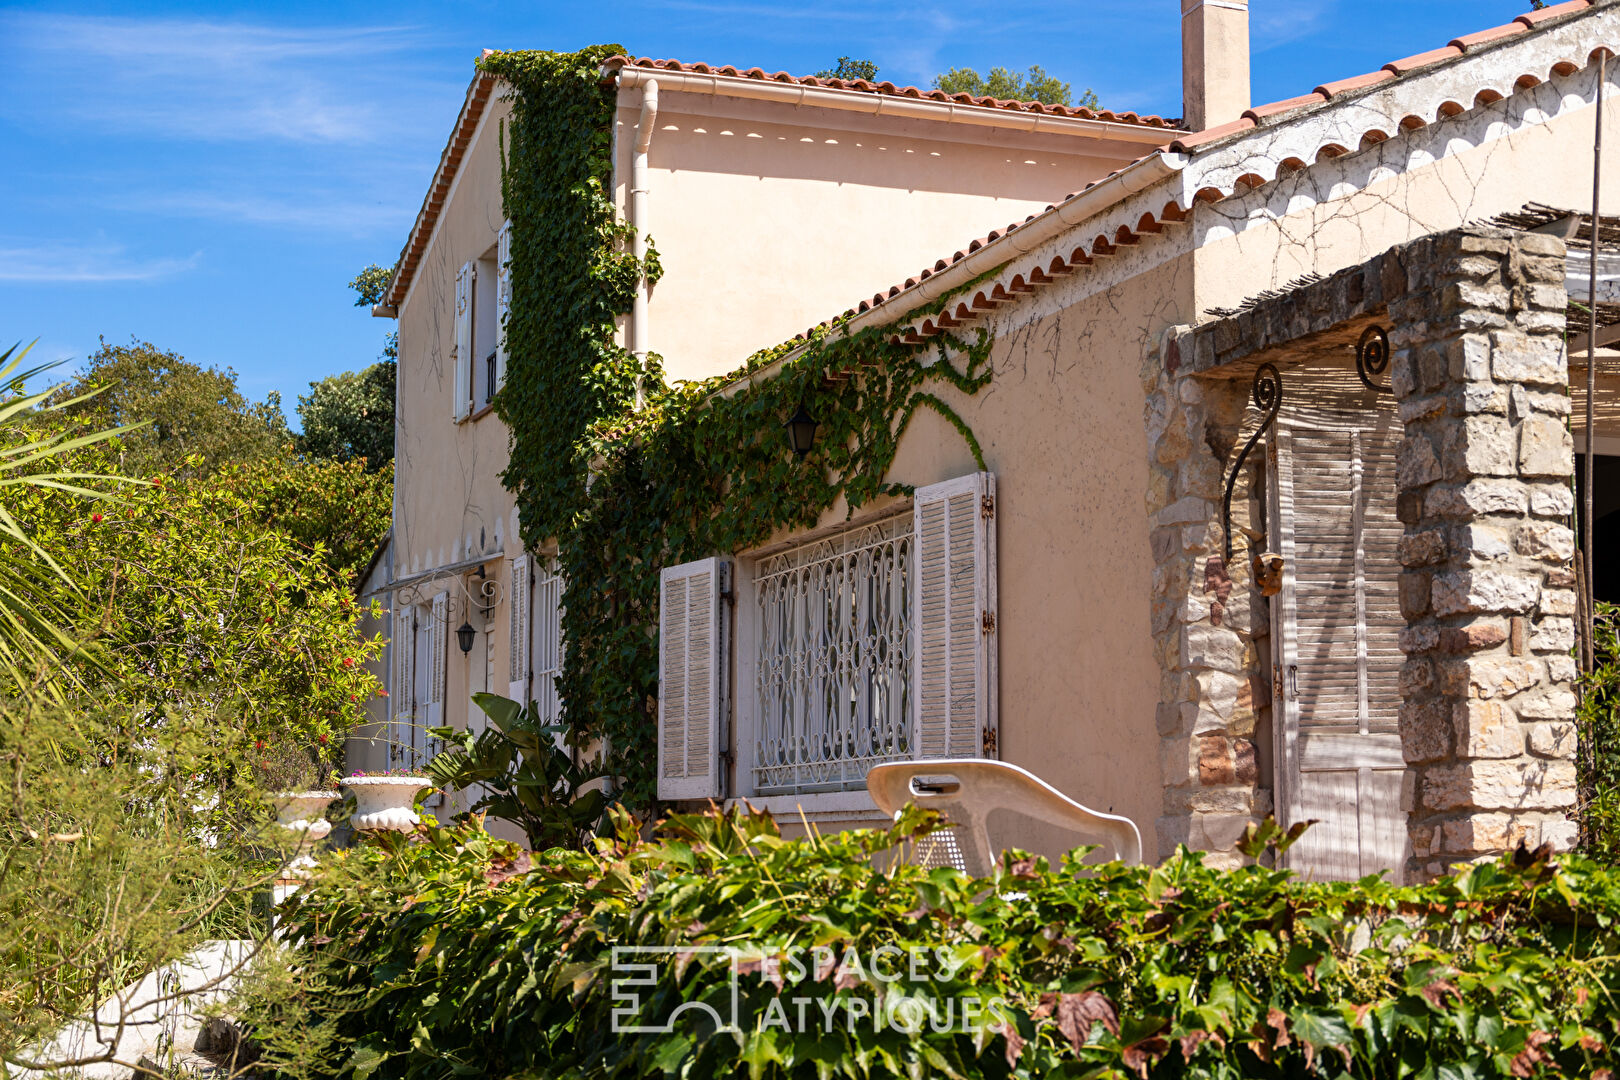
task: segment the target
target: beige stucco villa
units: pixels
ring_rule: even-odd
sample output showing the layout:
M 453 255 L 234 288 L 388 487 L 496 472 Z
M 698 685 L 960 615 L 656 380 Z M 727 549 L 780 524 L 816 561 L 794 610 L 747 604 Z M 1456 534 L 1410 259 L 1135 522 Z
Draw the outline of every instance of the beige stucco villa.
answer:
M 621 214 L 654 240 L 666 273 L 624 323 L 625 343 L 640 354 L 657 352 L 671 381 L 720 375 L 763 344 L 788 339 L 857 293 L 901 277 L 964 234 L 1038 211 L 1069 191 L 1147 153 L 1176 130 L 1162 118 L 982 100 L 972 104 L 886 84 L 863 90 L 837 80 L 797 79 L 750 70 L 620 58 L 602 72 L 617 88 L 614 195 Z M 416 763 L 431 749 L 423 728 L 469 721 L 469 694 L 486 690 L 556 705 L 550 682 L 560 663 L 560 583 L 547 553 L 515 550 L 515 502 L 499 480 L 508 455 L 508 432 L 489 406 L 505 365 L 499 335 L 506 292 L 499 133 L 511 110 L 498 79 L 481 72 L 474 79 L 378 314 L 399 320 L 395 519 L 386 560 L 373 567 L 368 590 L 392 598 L 379 674 L 391 686 L 389 704 L 349 746 L 353 767 L 380 768 Z M 714 257 L 718 238 L 772 273 L 742 276 L 737 260 Z M 476 631 L 464 653 L 454 631 L 465 625 Z
M 848 326 L 881 326 L 924 348 L 946 330 L 987 330 L 993 342 L 990 392 L 940 391 L 983 446 L 983 472 L 950 424 L 924 411 L 908 427 L 890 474 L 916 494 L 828 512 L 816 528 L 660 573 L 685 606 L 662 630 L 725 643 L 701 671 L 681 649 L 665 650 L 660 745 L 697 734 L 717 749 L 705 761 L 659 757 L 662 797 L 740 799 L 827 825 L 875 820 L 863 768 L 897 754 L 996 757 L 1025 766 L 1080 802 L 1136 821 L 1151 856 L 1186 842 L 1226 858 L 1244 826 L 1262 816 L 1320 821 L 1288 855 L 1295 869 L 1320 876 L 1419 875 L 1518 843 L 1573 842 L 1575 577 L 1572 485 L 1577 453 L 1620 451 L 1610 350 L 1597 348 L 1600 428 L 1584 430 L 1585 343 L 1565 320 L 1571 291 L 1584 300 L 1590 222 L 1525 207 L 1591 208 L 1596 104 L 1616 81 L 1620 3 L 1573 0 L 1278 104 L 1249 107 L 1246 6 L 1183 2 L 1185 112 L 1198 123 L 930 99 L 920 93 L 643 60 L 608 65 L 619 96 L 616 189 L 622 212 L 655 235 L 667 274 L 624 327 L 628 347 L 662 353 L 671 377 L 712 375 L 865 297 Z M 470 689 L 547 691 L 564 591 L 543 553 L 515 550 L 512 503 L 499 484 L 507 436 L 483 404 L 501 372 L 498 344 L 502 223 L 491 125 L 501 114 L 500 87 L 476 79 L 381 312 L 399 318 L 401 348 L 396 508 L 392 550 L 394 747 L 411 755 L 422 716 L 459 721 Z M 862 701 L 909 701 L 908 707 L 828 708 L 793 614 L 793 597 L 851 583 L 895 598 L 882 632 L 913 647 L 904 671 L 840 671 Z M 703 254 L 717 219 L 773 273 Z M 1003 841 L 1053 851 L 1066 839 L 1009 816 Z M 720 688 L 695 712 L 670 695 L 703 679 Z M 1620 209 L 1620 168 L 1608 169 L 1601 202 Z M 451 633 L 467 617 L 479 633 L 465 655 Z M 816 635 L 851 636 L 856 626 L 816 625 Z M 1616 500 L 1599 467 L 1599 508 Z

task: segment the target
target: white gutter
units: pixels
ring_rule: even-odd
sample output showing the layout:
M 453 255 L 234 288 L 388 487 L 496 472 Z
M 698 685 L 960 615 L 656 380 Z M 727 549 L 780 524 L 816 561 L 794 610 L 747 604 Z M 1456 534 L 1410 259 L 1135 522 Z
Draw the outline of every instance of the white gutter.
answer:
M 1179 173 L 1190 161 L 1187 155 L 1166 150 L 1140 160 L 989 243 L 891 299 L 856 316 L 841 325 L 839 331 L 852 333 L 868 327 L 895 324 L 977 277 L 1038 248 L 1143 190 Z M 728 397 L 755 379 L 772 375 L 777 368 L 802 354 L 802 346 L 715 393 Z
M 646 258 L 648 230 L 648 155 L 658 113 L 659 83 L 655 78 L 641 81 L 641 108 L 636 130 L 631 173 L 630 213 L 632 229 L 632 254 L 638 262 Z M 651 284 L 643 274 L 634 299 L 631 323 L 632 346 L 641 373 L 645 374 L 649 352 L 648 329 L 648 312 Z M 641 377 L 638 373 L 635 406 L 639 410 L 644 402 Z
M 1070 117 L 871 92 L 830 89 L 803 84 L 623 65 L 603 68 L 603 77 L 616 77 L 621 89 L 656 82 L 673 91 L 778 102 L 792 106 L 809 106 L 874 115 L 983 126 L 1033 133 L 1051 133 L 1131 142 L 1158 147 L 1187 132 L 1171 127 L 1159 127 Z

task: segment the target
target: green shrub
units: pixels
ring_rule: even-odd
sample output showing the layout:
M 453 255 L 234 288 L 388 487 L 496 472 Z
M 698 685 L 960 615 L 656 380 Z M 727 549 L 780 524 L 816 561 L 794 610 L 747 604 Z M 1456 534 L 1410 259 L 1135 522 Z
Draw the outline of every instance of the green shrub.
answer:
M 374 1077 L 523 1076 L 977 1077 L 1606 1076 L 1615 1037 L 1620 877 L 1580 857 L 1507 857 L 1422 887 L 1398 888 L 1373 878 L 1357 883 L 1306 883 L 1261 866 L 1218 872 L 1185 850 L 1160 868 L 1105 865 L 1082 877 L 1072 855 L 1058 868 L 1013 852 L 990 880 L 890 861 L 885 853 L 935 826 L 913 810 L 891 829 L 785 841 L 767 817 L 736 812 L 671 817 L 650 842 L 624 817 L 596 854 L 557 849 L 533 856 L 474 831 L 424 827 L 417 836 L 337 853 L 283 916 L 295 963 L 245 1004 L 271 1056 L 297 1075 Z M 669 948 L 624 1019 L 657 1024 L 683 1002 L 727 1008 L 731 962 L 698 947 L 731 948 L 739 973 L 740 1030 L 706 1032 L 690 1013 L 663 1034 L 615 1034 L 616 946 Z M 937 1019 L 913 1034 L 854 1014 L 876 1010 L 906 1026 L 926 1006 Z M 969 1003 L 1009 1028 L 964 1030 L 960 1019 Z
M 447 747 L 426 766 L 426 774 L 441 788 L 460 792 L 473 789 L 475 799 L 468 814 L 508 821 L 522 829 L 529 846 L 537 850 L 560 846 L 578 847 L 602 827 L 608 802 L 600 786 L 581 792 L 583 785 L 601 779 L 601 774 L 579 767 L 559 742 L 567 727 L 545 723 L 534 701 L 525 706 L 497 694 L 474 693 L 471 699 L 487 716 L 488 726 L 483 730 L 431 727 L 427 733 L 444 740 Z
M 1582 676 L 1578 716 L 1581 796 L 1582 846 L 1591 856 L 1613 864 L 1620 856 L 1620 608 L 1600 602 L 1594 622 L 1595 670 Z
M 39 1068 L 64 1059 L 39 1056 L 42 1041 L 102 1003 L 103 1033 L 119 1026 L 113 993 L 209 940 L 259 936 L 265 920 L 253 914 L 257 899 L 292 852 L 293 835 L 272 826 L 268 801 L 232 778 L 246 772 L 239 717 L 224 710 L 175 714 L 157 728 L 132 728 L 121 705 L 67 709 L 14 698 L 0 702 L 0 1076 L 24 1062 Z M 133 1012 L 145 998 L 123 1003 Z

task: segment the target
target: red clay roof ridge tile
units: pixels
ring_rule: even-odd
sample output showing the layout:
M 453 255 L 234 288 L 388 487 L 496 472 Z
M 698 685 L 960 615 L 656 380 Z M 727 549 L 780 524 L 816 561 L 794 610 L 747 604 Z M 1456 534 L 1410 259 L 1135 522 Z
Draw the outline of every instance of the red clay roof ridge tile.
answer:
M 1545 21 L 1584 10 L 1592 5 L 1590 0 L 1567 0 L 1567 2 L 1554 5 L 1518 16 L 1515 20 L 1528 28 L 1536 26 Z
M 741 71 L 732 65 L 716 66 L 705 63 L 642 57 L 615 56 L 603 61 L 604 68 L 621 68 L 627 66 L 791 83 L 822 88 L 969 105 L 1006 111 L 1019 111 L 1073 118 L 1177 130 L 1181 130 L 1181 120 L 1154 115 L 1143 115 L 1130 111 L 1095 110 L 1084 106 L 1050 104 L 1037 101 L 1005 99 L 961 93 L 949 94 L 941 90 L 899 85 L 887 80 L 875 83 L 864 79 L 850 80 L 816 76 L 794 76 L 786 72 L 768 74 L 756 67 Z
M 1315 88 L 1314 92 L 1330 100 L 1343 94 L 1366 88 L 1396 78 L 1395 73 L 1384 67 L 1376 71 L 1324 84 Z

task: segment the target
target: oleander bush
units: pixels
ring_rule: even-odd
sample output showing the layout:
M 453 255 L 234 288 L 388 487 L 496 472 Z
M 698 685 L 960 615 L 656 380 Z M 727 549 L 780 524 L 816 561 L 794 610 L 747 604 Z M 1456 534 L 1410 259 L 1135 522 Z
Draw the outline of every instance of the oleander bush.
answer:
M 1608 1077 L 1615 1038 L 1620 876 L 1582 857 L 1520 852 L 1424 886 L 1304 882 L 1262 865 L 1222 872 L 1185 850 L 1160 867 L 1087 866 L 1010 853 L 992 877 L 979 880 L 890 858 L 939 823 L 913 809 L 888 830 L 784 840 L 768 817 L 742 812 L 671 816 L 649 840 L 621 813 L 615 835 L 587 854 L 560 848 L 532 855 L 470 827 L 423 826 L 416 835 L 336 853 L 282 917 L 289 950 L 240 1003 L 284 1075 L 350 1077 L 968 1077 Z M 1245 842 L 1262 863 L 1286 840 L 1267 822 Z

